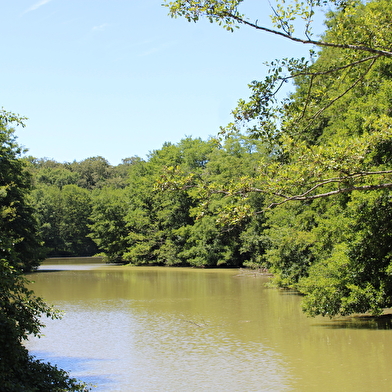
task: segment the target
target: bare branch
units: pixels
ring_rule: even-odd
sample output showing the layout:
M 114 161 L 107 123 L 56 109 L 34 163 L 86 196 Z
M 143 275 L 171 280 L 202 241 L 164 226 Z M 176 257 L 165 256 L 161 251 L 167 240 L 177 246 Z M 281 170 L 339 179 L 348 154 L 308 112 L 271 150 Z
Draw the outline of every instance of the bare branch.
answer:
M 381 189 L 392 188 L 392 183 L 384 183 L 382 184 L 372 185 L 356 186 L 344 188 L 324 193 L 308 196 L 300 197 L 302 196 L 294 196 L 290 198 L 284 200 L 280 202 L 271 203 L 267 208 L 272 208 L 293 200 L 301 200 L 303 201 L 332 196 L 338 194 L 345 193 L 357 190 L 357 191 L 361 191 L 376 190 Z
M 390 188 L 392 187 L 392 183 L 386 183 L 374 185 L 354 186 L 342 188 L 332 191 L 324 193 L 313 195 L 308 195 L 313 191 L 318 188 L 325 185 L 336 182 L 340 183 L 357 178 L 361 178 L 367 176 L 377 175 L 392 174 L 392 170 L 382 170 L 384 171 L 365 172 L 361 172 L 350 174 L 346 176 L 342 177 L 336 177 L 328 179 L 321 181 L 303 193 L 298 195 L 290 196 L 291 197 L 277 193 L 273 193 L 273 195 L 284 198 L 281 202 L 275 202 L 270 204 L 268 208 L 272 208 L 290 201 L 297 200 L 311 200 L 323 197 L 328 197 L 336 194 L 345 193 L 355 190 L 372 190 Z M 267 193 L 260 189 L 254 188 L 253 191 L 257 191 Z
M 372 61 L 368 68 L 367 69 L 359 78 L 355 80 L 355 82 L 351 85 L 343 92 L 330 101 L 327 105 L 323 107 L 314 114 L 310 120 L 306 128 L 307 129 L 311 126 L 314 120 L 323 112 L 341 98 L 345 95 L 351 90 L 360 82 L 364 79 L 364 78 L 370 71 L 379 56 L 376 56 Z
M 380 58 L 381 57 L 383 57 L 379 55 L 373 55 L 344 65 L 339 67 L 336 67 L 321 71 L 313 72 L 300 72 L 289 76 L 284 78 L 286 80 L 300 76 L 318 76 L 325 75 L 339 71 L 355 66 L 368 61 Z

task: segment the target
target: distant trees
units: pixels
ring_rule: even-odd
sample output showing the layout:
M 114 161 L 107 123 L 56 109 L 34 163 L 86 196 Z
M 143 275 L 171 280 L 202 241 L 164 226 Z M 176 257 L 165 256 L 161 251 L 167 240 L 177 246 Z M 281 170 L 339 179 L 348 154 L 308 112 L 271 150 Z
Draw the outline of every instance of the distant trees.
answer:
M 122 263 L 124 260 L 123 256 L 127 246 L 127 240 L 129 233 L 126 224 L 126 217 L 128 209 L 126 193 L 124 189 L 106 187 L 104 188 L 95 190 L 92 195 L 91 218 L 90 216 L 91 225 L 87 226 L 89 229 L 89 237 L 94 240 L 98 248 L 106 261 Z
M 204 141 L 187 137 L 176 144 L 166 143 L 161 149 L 153 151 L 146 161 L 136 157 L 124 160 L 120 165 L 113 167 L 100 158 L 82 161 L 80 165 L 105 174 L 92 186 L 93 182 L 80 181 L 81 172 L 77 162 L 61 164 L 53 161 L 28 158 L 35 185 L 32 195 L 35 207 L 35 212 L 44 243 L 50 255 L 86 255 L 101 254 L 107 261 L 137 264 L 211 266 L 225 266 L 260 265 L 264 244 L 258 234 L 264 218 L 260 215 L 239 221 L 234 226 L 225 219 L 223 212 L 234 208 L 239 200 L 227 199 L 223 193 L 210 194 L 209 184 L 220 184 L 225 187 L 250 173 L 256 173 L 257 163 L 264 152 L 262 143 L 243 137 L 229 140 L 219 148 L 214 140 Z M 192 179 L 192 185 L 162 192 L 169 172 L 183 172 Z M 254 208 L 259 208 L 264 197 L 255 194 L 250 203 Z M 194 185 L 204 183 L 204 192 L 195 192 Z M 98 174 L 90 173 L 89 178 L 98 178 Z
M 60 163 L 52 160 L 27 157 L 28 166 L 33 178 L 34 188 L 32 195 L 35 211 L 39 224 L 40 232 L 49 255 L 66 256 L 90 256 L 98 253 L 98 247 L 90 237 L 90 231 L 89 226 L 92 222 L 90 218 L 92 211 L 92 198 L 95 191 L 98 193 L 100 189 L 105 188 L 122 189 L 126 186 L 129 167 L 133 161 L 139 161 L 138 157 L 125 159 L 122 164 L 112 167 L 103 157 L 91 157 L 80 162 Z

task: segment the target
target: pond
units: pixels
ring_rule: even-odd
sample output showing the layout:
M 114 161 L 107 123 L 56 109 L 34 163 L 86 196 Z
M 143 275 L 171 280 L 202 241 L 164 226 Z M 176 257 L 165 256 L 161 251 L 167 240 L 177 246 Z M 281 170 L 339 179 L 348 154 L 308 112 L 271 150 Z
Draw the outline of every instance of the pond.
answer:
M 46 261 L 38 272 L 28 277 L 36 282 L 31 287 L 49 303 L 64 311 L 63 320 L 45 320 L 44 338 L 30 338 L 27 346 L 32 354 L 43 360 L 55 363 L 75 377 L 96 385 L 95 391 L 225 391 L 268 391 L 329 392 L 333 390 L 362 392 L 391 390 L 392 380 L 392 338 L 391 321 L 388 317 L 382 320 L 345 318 L 330 319 L 308 318 L 301 312 L 299 295 L 266 287 L 269 277 L 232 270 L 155 267 L 136 267 L 106 266 L 95 259 L 56 259 Z

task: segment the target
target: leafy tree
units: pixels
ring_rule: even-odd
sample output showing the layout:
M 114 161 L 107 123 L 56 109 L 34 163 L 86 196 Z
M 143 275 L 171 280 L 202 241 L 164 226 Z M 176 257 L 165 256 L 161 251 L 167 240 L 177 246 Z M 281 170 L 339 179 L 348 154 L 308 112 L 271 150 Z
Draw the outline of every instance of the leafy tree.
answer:
M 377 118 L 377 131 L 370 139 L 365 135 L 357 141 L 356 147 L 360 149 L 360 153 L 344 144 L 336 147 L 320 146 L 315 153 L 304 141 L 316 141 L 310 137 L 325 120 L 324 115 L 327 110 L 335 110 L 337 103 L 354 91 L 358 92 L 368 81 L 369 72 L 389 72 L 391 39 L 390 28 L 391 2 L 387 0 L 377 0 L 364 4 L 359 1 L 305 1 L 277 2 L 272 8 L 271 28 L 253 22 L 239 11 L 242 0 L 221 1 L 211 0 L 201 2 L 190 0 L 179 0 L 166 3 L 172 17 L 183 16 L 188 20 L 196 22 L 203 16 L 229 30 L 244 25 L 259 31 L 277 34 L 289 40 L 310 44 L 323 48 L 320 58 L 314 65 L 315 51 L 310 50 L 310 59 L 287 59 L 277 60 L 269 64 L 269 75 L 262 81 L 254 81 L 249 86 L 253 94 L 248 101 L 240 100 L 233 113 L 234 121 L 221 131 L 229 135 L 245 128 L 252 136 L 270 141 L 272 151 L 279 150 L 284 157 L 295 154 L 297 161 L 301 158 L 301 166 L 277 167 L 278 163 L 266 167 L 255 190 L 269 194 L 273 203 L 327 196 L 356 189 L 368 190 L 368 184 L 361 184 L 364 177 L 371 176 L 371 189 L 392 187 L 391 183 L 385 175 L 392 172 L 383 170 L 370 171 L 361 166 L 361 153 L 390 140 L 390 124 L 386 116 Z M 334 5 L 336 11 L 330 12 L 327 24 L 328 30 L 320 40 L 312 39 L 312 19 L 316 8 L 327 4 Z M 279 101 L 278 92 L 286 81 L 303 79 L 302 98 Z M 295 37 L 296 30 L 293 25 L 303 19 L 304 38 Z M 327 192 L 321 191 L 325 183 L 337 185 Z M 302 179 L 303 190 L 291 185 Z M 332 167 L 337 169 L 326 171 L 320 180 L 319 172 Z M 341 160 L 347 165 L 339 167 L 335 162 Z M 306 171 L 307 166 L 321 168 Z M 349 187 L 342 187 L 347 181 L 351 183 Z M 358 163 L 351 168 L 352 161 Z M 304 134 L 310 136 L 304 140 Z M 287 178 L 293 181 L 287 183 Z
M 103 188 L 124 189 L 128 181 L 128 173 L 132 165 L 140 161 L 139 157 L 125 158 L 120 165 L 113 167 L 102 157 L 89 158 L 80 162 L 66 163 L 60 163 L 53 160 L 28 157 L 27 161 L 35 188 L 32 194 L 36 215 L 39 222 L 40 231 L 49 255 L 68 255 L 79 256 L 92 255 L 98 252 L 98 248 L 92 240 L 94 237 L 101 246 L 105 243 L 97 237 L 91 236 L 90 224 L 95 223 L 100 226 L 103 222 L 92 222 L 90 216 L 92 209 L 92 198 L 95 191 Z M 105 192 L 97 199 L 101 204 L 103 195 L 108 196 L 107 204 L 110 204 L 110 192 Z M 93 219 L 106 219 L 96 211 Z M 94 227 L 99 231 L 98 226 Z
M 91 210 L 91 196 L 88 190 L 79 187 L 75 185 L 66 185 L 61 192 L 61 220 L 59 226 L 60 236 L 64 242 L 65 250 L 68 250 L 71 254 L 83 256 L 95 254 L 97 250 L 94 244 L 88 236 L 90 231 L 89 229 Z
M 240 26 L 247 26 L 259 31 L 280 35 L 286 39 L 318 47 L 319 53 L 311 49 L 309 59 L 282 59 L 269 63 L 269 73 L 264 80 L 250 83 L 251 95 L 248 101 L 240 100 L 233 113 L 234 121 L 222 130 L 222 134 L 229 137 L 245 130 L 253 137 L 263 140 L 269 147 L 269 153 L 260 159 L 257 175 L 245 175 L 241 180 L 223 188 L 218 184 L 210 184 L 210 195 L 220 192 L 232 197 L 244 197 L 238 205 L 245 206 L 253 193 L 264 195 L 265 203 L 260 210 L 249 209 L 247 215 L 242 208 L 227 217 L 234 222 L 253 213 L 267 213 L 267 225 L 263 235 L 269 244 L 265 260 L 280 285 L 295 288 L 305 294 L 304 308 L 310 314 L 334 315 L 368 311 L 378 314 L 383 307 L 392 305 L 390 289 L 390 254 L 391 233 L 388 220 L 390 204 L 392 135 L 391 110 L 391 27 L 392 3 L 386 0 L 360 1 L 277 1 L 272 7 L 272 27 L 260 26 L 239 12 L 241 0 L 215 1 L 178 0 L 166 3 L 172 16 L 183 16 L 190 21 L 196 21 L 203 16 L 231 31 Z M 311 23 L 316 7 L 327 5 L 332 7 L 326 22 L 327 30 L 320 40 L 312 38 Z M 294 81 L 297 90 L 289 97 L 280 101 L 279 93 L 284 82 Z M 303 20 L 304 37 L 296 36 L 298 18 Z M 168 184 L 179 183 L 178 177 L 168 177 Z
M 38 159 L 30 156 L 26 158 L 29 164 L 29 168 L 32 174 L 34 185 L 37 186 L 45 184 L 46 185 L 52 185 L 57 187 L 61 189 L 64 185 L 77 184 L 80 178 L 79 173 L 71 171 L 68 164 L 62 164 L 55 161 L 43 158 L 44 159 Z
M 38 229 L 43 240 L 46 251 L 48 255 L 59 255 L 65 252 L 65 244 L 61 236 L 60 229 L 60 223 L 62 219 L 62 200 L 61 189 L 56 186 L 51 186 L 41 185 L 33 190 L 31 197 L 35 205 L 35 213 L 37 217 Z
M 247 226 L 245 220 L 239 220 L 236 227 L 228 226 L 221 213 L 221 219 L 217 221 L 218 212 L 236 208 L 234 203 L 217 192 L 213 199 L 209 199 L 209 182 L 228 184 L 244 175 L 254 171 L 259 151 L 256 147 L 259 143 L 239 136 L 238 140 L 228 140 L 222 148 L 217 149 L 214 140 L 205 142 L 199 139 L 185 138 L 177 144 L 166 143 L 162 148 L 151 153 L 147 161 L 134 161 L 129 169 L 129 185 L 124 190 L 108 187 L 93 191 L 93 206 L 91 230 L 90 236 L 101 249 L 106 259 L 111 261 L 141 264 L 211 266 L 240 266 L 246 263 L 251 264 L 260 259 L 260 253 L 263 246 L 253 231 L 262 221 L 262 215 L 247 219 L 252 222 L 252 228 Z M 159 190 L 164 188 L 169 174 L 181 170 L 194 181 L 203 181 L 205 188 L 205 194 L 200 194 L 183 182 L 172 191 L 163 193 Z M 252 205 L 260 205 L 261 196 L 255 195 L 252 199 Z M 209 207 L 201 208 L 197 206 L 203 202 L 207 202 Z
M 392 303 L 392 289 L 391 270 L 392 266 L 391 227 L 391 212 L 392 206 L 388 192 L 378 191 L 367 194 L 363 193 L 354 193 L 345 207 L 343 212 L 333 218 L 332 213 L 312 231 L 323 235 L 323 241 L 318 241 L 330 247 L 330 252 L 324 254 L 324 258 L 318 256 L 318 260 L 310 267 L 307 275 L 300 279 L 297 286 L 301 291 L 307 295 L 304 301 L 304 309 L 311 315 L 321 314 L 326 315 L 360 313 L 370 311 L 375 314 L 380 314 L 383 308 L 390 307 Z M 339 228 L 341 233 L 335 236 L 333 243 L 328 244 L 327 235 L 333 232 L 329 224 Z
M 255 195 L 245 204 L 238 198 L 226 198 L 226 191 L 216 189 L 217 185 L 226 190 L 233 182 L 241 181 L 241 177 L 250 173 L 254 173 L 261 143 L 251 141 L 244 137 L 228 140 L 219 148 L 214 148 L 209 151 L 203 164 L 198 167 L 191 165 L 185 161 L 176 166 L 166 167 L 156 183 L 156 188 L 167 190 L 171 199 L 179 195 L 185 195 L 193 201 L 187 208 L 187 213 L 191 219 L 178 227 L 173 233 L 183 241 L 176 254 L 185 263 L 196 266 L 232 266 L 253 265 L 256 260 L 260 261 L 260 252 L 263 247 L 260 240 L 256 238 L 253 231 L 262 217 L 258 216 L 252 218 L 248 216 L 248 211 L 256 205 L 260 205 L 261 196 Z M 237 214 L 236 224 L 230 217 L 233 211 Z M 192 149 L 184 151 L 182 156 L 186 157 Z M 246 226 L 251 221 L 252 225 Z
M 4 112 L 0 112 L 0 219 L 0 257 L 12 261 L 12 265 L 17 268 L 25 271 L 29 271 L 35 268 L 43 258 L 40 241 L 36 234 L 36 230 L 33 209 L 28 199 L 28 194 L 31 189 L 31 178 L 25 167 L 24 162 L 19 158 L 23 150 L 17 145 L 14 134 L 14 130 L 6 125 L 8 121 L 3 118 L 8 118 Z
M 106 261 L 115 262 L 123 262 L 123 256 L 128 244 L 127 242 L 128 230 L 126 226 L 127 204 L 126 190 L 108 187 L 95 190 L 92 195 L 92 211 L 90 217 L 91 222 L 89 237 L 94 240 Z
M 334 71 L 317 81 L 313 76 L 297 79 L 298 88 L 289 105 L 287 115 L 306 121 L 306 126 L 293 126 L 281 137 L 284 159 L 273 164 L 264 166 L 264 173 L 272 195 L 270 207 L 295 200 L 309 201 L 304 205 L 284 209 L 293 222 L 284 222 L 275 232 L 272 242 L 272 255 L 280 255 L 269 260 L 280 281 L 305 293 L 304 309 L 311 314 L 331 315 L 370 311 L 377 314 L 384 308 L 392 305 L 388 269 L 390 235 L 389 222 L 381 219 L 377 220 L 378 233 L 372 230 L 374 218 L 386 215 L 389 208 L 388 198 L 390 193 L 392 137 L 391 128 L 391 59 L 378 57 L 355 64 L 342 71 L 348 56 L 328 48 L 322 51 L 314 65 L 313 70 L 323 69 L 333 56 L 335 69 L 340 67 L 340 81 L 336 79 L 338 74 Z M 372 19 L 376 14 L 382 21 L 382 12 L 392 12 L 391 4 L 376 0 L 364 6 L 357 5 L 356 16 L 350 20 L 350 25 L 358 40 L 367 40 L 360 24 L 368 14 Z M 342 13 L 331 16 L 326 38 L 334 40 L 336 24 L 342 22 Z M 289 230 L 295 241 L 282 237 L 283 230 Z M 363 230 L 370 232 L 378 239 L 373 242 L 366 235 L 362 236 Z M 337 198 L 316 203 L 319 198 L 341 195 Z M 271 215 L 271 222 L 276 225 L 280 212 Z M 315 89 L 309 97 L 309 86 Z M 339 107 L 332 106 L 339 100 Z M 294 123 L 288 119 L 287 126 Z M 299 239 L 299 248 L 294 248 Z M 385 197 L 380 198 L 381 189 Z
M 175 194 L 164 194 L 154 189 L 154 185 L 162 173 L 162 167 L 175 167 L 182 164 L 188 168 L 193 167 L 194 169 L 201 168 L 205 164 L 207 151 L 211 148 L 208 143 L 198 139 L 194 140 L 188 138 L 181 141 L 178 146 L 166 142 L 162 149 L 154 151 L 150 156 L 148 162 L 140 162 L 132 167 L 130 174 L 129 197 L 129 209 L 126 217 L 127 227 L 129 231 L 127 252 L 123 255 L 126 261 L 136 264 L 155 264 L 182 265 L 185 261 L 179 257 L 179 253 L 183 246 L 186 238 L 177 232 L 181 227 L 192 224 L 193 220 L 190 216 L 190 208 L 195 205 L 193 199 L 185 192 L 179 192 Z
M 104 185 L 105 187 L 118 188 L 122 189 L 126 187 L 128 183 L 129 172 L 132 166 L 133 165 L 143 160 L 140 157 L 134 156 L 129 158 L 124 158 L 120 164 L 116 166 L 111 166 L 109 169 L 109 177 L 105 180 Z
M 85 386 L 73 379 L 64 371 L 54 366 L 37 360 L 29 354 L 23 343 L 30 334 L 38 335 L 43 324 L 39 318 L 44 315 L 54 318 L 58 318 L 58 313 L 48 306 L 30 290 L 26 288 L 27 281 L 22 274 L 22 270 L 28 270 L 36 266 L 40 259 L 40 244 L 36 239 L 36 229 L 32 214 L 33 210 L 29 204 L 27 198 L 31 183 L 23 161 L 20 157 L 22 151 L 15 141 L 14 130 L 8 126 L 13 122 L 23 125 L 23 119 L 11 113 L 0 110 L 0 196 L 1 200 L 0 211 L 1 218 L 0 245 L 0 323 L 1 330 L 0 339 L 0 387 L 3 392 L 36 391 L 81 391 L 86 390 Z
M 95 244 L 88 236 L 90 232 L 89 226 L 91 222 L 90 217 L 92 210 L 91 194 L 87 189 L 81 188 L 76 185 L 66 185 L 62 187 L 41 185 L 34 190 L 32 195 L 35 202 L 37 218 L 38 219 L 40 232 L 50 256 L 57 255 L 62 255 L 83 256 L 94 255 L 98 250 Z
M 105 180 L 109 178 L 110 166 L 108 161 L 104 158 L 100 156 L 88 158 L 80 162 L 75 161 L 67 165 L 71 171 L 75 172 L 79 175 L 79 179 L 77 183 L 78 186 L 91 190 L 98 187 L 101 187 L 105 181 Z

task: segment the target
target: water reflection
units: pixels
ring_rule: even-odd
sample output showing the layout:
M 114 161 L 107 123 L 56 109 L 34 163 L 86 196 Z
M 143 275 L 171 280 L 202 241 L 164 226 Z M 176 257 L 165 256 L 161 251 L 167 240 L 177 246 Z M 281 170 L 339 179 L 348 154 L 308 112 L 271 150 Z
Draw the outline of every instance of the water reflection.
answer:
M 96 375 L 90 375 L 92 369 L 97 362 L 101 362 L 102 360 L 84 357 L 71 357 L 57 356 L 45 351 L 37 351 L 39 350 L 33 352 L 37 359 L 54 364 L 61 364 L 61 368 L 69 372 L 73 375 L 77 375 L 78 379 L 83 378 L 83 381 L 96 391 L 113 390 L 111 389 L 115 384 L 115 380 L 104 374 Z
M 52 272 L 68 270 L 89 270 L 104 266 L 104 264 L 101 257 L 90 257 L 76 258 L 70 257 L 68 258 L 53 258 L 48 260 L 43 263 L 38 268 L 38 272 Z
M 29 348 L 59 358 L 59 366 L 71 370 L 74 376 L 99 384 L 99 391 L 324 391 L 338 390 L 353 391 L 388 390 L 392 371 L 389 356 L 392 345 L 388 330 L 335 327 L 349 322 L 344 320 L 307 319 L 300 310 L 300 297 L 265 287 L 268 277 L 243 276 L 232 270 L 198 270 L 182 268 L 143 268 L 105 267 L 91 270 L 70 268 L 56 273 L 41 272 L 33 275 L 37 293 L 66 312 L 62 321 L 48 321 L 44 339 L 31 339 Z M 68 358 L 71 362 L 77 357 L 75 365 L 71 369 L 60 362 Z
M 339 318 L 331 320 L 325 324 L 319 324 L 319 326 L 322 325 L 327 328 L 335 328 L 366 329 L 375 330 L 373 329 L 384 330 L 392 330 L 392 314 L 386 314 L 378 317 L 368 316 L 361 316 L 346 318 L 339 319 Z

